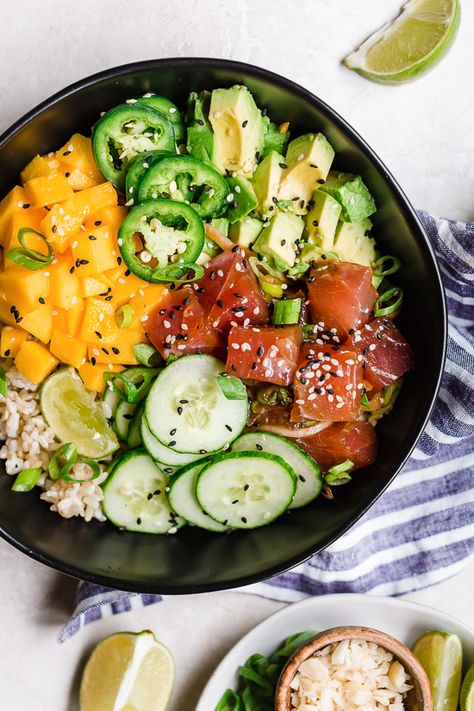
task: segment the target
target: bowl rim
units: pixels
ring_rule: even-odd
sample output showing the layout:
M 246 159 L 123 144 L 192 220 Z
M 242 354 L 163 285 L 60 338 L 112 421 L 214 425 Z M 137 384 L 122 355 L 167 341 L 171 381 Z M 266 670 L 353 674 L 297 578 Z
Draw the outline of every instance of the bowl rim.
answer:
M 180 595 L 227 590 L 257 583 L 288 571 L 310 559 L 313 555 L 324 550 L 355 525 L 366 512 L 373 506 L 399 473 L 415 448 L 427 425 L 438 395 L 445 364 L 447 344 L 447 305 L 439 268 L 433 247 L 422 224 L 408 198 L 394 177 L 376 153 L 352 126 L 323 100 L 299 84 L 279 74 L 256 65 L 229 59 L 198 57 L 174 57 L 143 60 L 112 67 L 90 75 L 68 85 L 44 100 L 27 112 L 0 135 L 0 149 L 35 118 L 64 99 L 73 95 L 104 80 L 119 79 L 129 74 L 167 67 L 173 71 L 189 65 L 206 69 L 226 69 L 269 81 L 275 85 L 316 106 L 327 119 L 345 133 L 382 175 L 385 182 L 397 196 L 398 206 L 410 227 L 417 235 L 417 240 L 431 261 L 431 270 L 436 282 L 434 287 L 438 290 L 442 336 L 438 372 L 433 386 L 431 395 L 418 415 L 418 427 L 409 444 L 404 446 L 400 463 L 376 495 L 359 509 L 355 516 L 337 528 L 322 546 L 306 548 L 287 561 L 267 567 L 265 570 L 224 581 L 209 583 L 175 585 L 158 582 L 131 582 L 122 577 L 93 573 L 45 554 L 35 546 L 28 546 L 0 527 L 0 537 L 34 560 L 65 574 L 78 579 L 110 588 L 139 593 Z

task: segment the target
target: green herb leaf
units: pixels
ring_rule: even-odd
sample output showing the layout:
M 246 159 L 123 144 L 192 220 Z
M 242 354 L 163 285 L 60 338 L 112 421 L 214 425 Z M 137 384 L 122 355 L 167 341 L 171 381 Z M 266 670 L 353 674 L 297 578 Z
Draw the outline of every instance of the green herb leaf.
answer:
M 32 490 L 36 485 L 42 473 L 42 468 L 28 468 L 23 470 L 18 474 L 13 483 L 12 487 L 12 491 L 19 492 L 27 492 Z
M 241 379 L 237 377 L 228 375 L 223 373 L 216 376 L 217 378 L 217 382 L 227 400 L 245 400 L 247 397 L 247 390 Z

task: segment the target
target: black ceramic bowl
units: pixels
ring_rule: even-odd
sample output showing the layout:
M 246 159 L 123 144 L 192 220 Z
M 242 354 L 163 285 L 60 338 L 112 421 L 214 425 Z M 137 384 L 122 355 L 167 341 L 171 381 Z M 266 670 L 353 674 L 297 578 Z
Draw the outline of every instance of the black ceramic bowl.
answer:
M 170 537 L 118 532 L 112 525 L 62 519 L 39 500 L 38 493 L 20 494 L 10 492 L 11 478 L 0 475 L 0 525 L 2 537 L 31 557 L 73 576 L 112 587 L 142 592 L 177 594 L 217 590 L 253 583 L 291 568 L 337 539 L 372 505 L 396 475 L 414 447 L 424 427 L 436 396 L 444 359 L 446 331 L 445 305 L 439 274 L 432 249 L 411 205 L 381 161 L 346 122 L 314 95 L 294 83 L 262 69 L 230 61 L 191 58 L 150 61 L 107 70 L 63 90 L 25 116 L 0 138 L 0 196 L 16 184 L 21 169 L 34 155 L 57 149 L 75 130 L 88 134 L 99 113 L 130 97 L 152 90 L 165 95 L 182 107 L 189 91 L 245 84 L 276 121 L 290 120 L 294 136 L 307 131 L 322 131 L 336 149 L 336 167 L 360 173 L 369 186 L 379 208 L 375 218 L 376 235 L 383 252 L 399 254 L 404 264 L 396 279 L 405 290 L 405 305 L 400 318 L 401 329 L 416 350 L 417 368 L 408 377 L 394 412 L 377 426 L 380 445 L 377 462 L 356 476 L 353 485 L 339 489 L 335 502 L 321 499 L 265 528 L 222 536 L 189 527 Z

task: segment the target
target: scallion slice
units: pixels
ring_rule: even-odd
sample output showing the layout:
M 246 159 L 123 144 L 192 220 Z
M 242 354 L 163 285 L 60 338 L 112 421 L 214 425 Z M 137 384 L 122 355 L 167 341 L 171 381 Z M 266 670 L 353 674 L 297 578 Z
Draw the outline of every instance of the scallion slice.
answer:
M 153 380 L 160 370 L 153 368 L 137 367 L 128 369 L 120 373 L 104 373 L 104 378 L 109 385 L 118 396 L 129 403 L 137 403 L 147 395 Z
M 133 307 L 128 304 L 125 304 L 119 308 L 116 312 L 115 316 L 118 327 L 121 329 L 130 327 L 133 319 L 134 313 Z
M 74 443 L 70 442 L 61 445 L 55 452 L 50 460 L 48 467 L 49 475 L 51 479 L 56 480 L 62 477 L 63 470 L 70 468 L 77 462 L 78 456 L 77 448 Z
M 0 395 L 7 397 L 8 393 L 8 382 L 4 368 L 0 366 Z
M 96 479 L 101 473 L 101 468 L 97 461 L 90 459 L 80 459 L 76 461 L 68 463 L 61 471 L 60 478 L 69 483 L 84 483 Z M 72 467 L 82 465 L 87 467 L 91 470 L 91 475 L 84 478 L 80 478 L 77 476 L 71 476 Z
M 292 299 L 276 301 L 274 304 L 273 321 L 274 325 L 286 325 L 297 324 L 300 316 L 302 301 L 300 297 Z
M 247 397 L 247 392 L 245 386 L 240 378 L 223 373 L 217 375 L 217 382 L 227 400 L 245 400 Z
M 365 407 L 369 406 L 369 400 L 368 400 L 366 392 L 363 392 L 361 399 L 361 405 Z
M 19 230 L 17 238 L 21 246 L 8 251 L 6 256 L 16 263 L 30 270 L 39 270 L 51 264 L 55 256 L 53 247 L 44 235 L 29 227 L 24 227 Z M 34 234 L 42 239 L 47 247 L 48 253 L 44 254 L 36 250 L 27 247 L 25 243 L 25 238 L 27 234 Z
M 403 301 L 403 290 L 399 287 L 393 287 L 380 294 L 375 302 L 374 313 L 375 317 L 381 317 L 390 315 L 397 311 L 400 308 Z M 388 302 L 391 305 L 385 306 Z
M 153 271 L 153 276 L 165 282 L 187 283 L 196 281 L 204 275 L 204 267 L 195 263 L 180 263 L 175 264 L 171 264 L 164 267 L 158 267 Z M 191 270 L 192 276 L 187 276 Z
M 138 362 L 145 366 L 150 367 L 158 365 L 162 363 L 162 359 L 160 355 L 152 345 L 145 343 L 138 343 L 133 348 L 134 354 Z
M 393 255 L 385 255 L 376 260 L 372 265 L 373 275 L 379 277 L 385 277 L 392 274 L 396 273 L 401 267 L 401 262 L 399 258 Z M 388 262 L 388 266 L 384 266 L 387 264 Z
M 324 478 L 327 484 L 334 486 L 343 485 L 348 483 L 351 481 L 351 477 L 348 472 L 353 468 L 354 464 L 351 460 L 346 460 L 338 465 L 331 467 L 328 471 Z
M 14 481 L 12 486 L 12 490 L 16 492 L 27 492 L 32 490 L 36 485 L 42 473 L 42 468 L 28 468 L 21 471 L 17 476 Z
M 260 287 L 265 294 L 273 298 L 277 299 L 282 297 L 284 292 L 281 281 L 274 277 L 268 275 L 266 276 L 260 276 L 258 279 Z

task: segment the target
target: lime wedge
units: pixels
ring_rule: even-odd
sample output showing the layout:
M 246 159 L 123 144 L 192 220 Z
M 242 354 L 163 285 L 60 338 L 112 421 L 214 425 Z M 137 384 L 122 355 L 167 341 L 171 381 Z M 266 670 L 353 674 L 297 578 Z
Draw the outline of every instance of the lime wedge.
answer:
M 408 0 L 397 18 L 385 25 L 368 38 L 359 48 L 345 58 L 343 62 L 347 67 L 374 81 L 396 84 L 407 81 L 428 70 L 441 59 L 453 42 L 460 22 L 460 0 Z
M 75 370 L 67 367 L 56 372 L 46 379 L 41 389 L 40 396 L 40 405 L 44 418 L 61 442 L 73 442 L 76 446 L 77 450 L 80 455 L 95 459 L 100 459 L 114 452 L 119 446 L 115 433 L 109 425 L 101 405 L 86 388 Z
M 144 631 L 137 634 L 125 632 L 111 635 L 98 644 L 93 651 L 87 663 L 82 676 L 80 691 L 80 711 L 165 711 L 171 694 L 174 680 L 174 663 L 170 651 L 156 639 L 151 631 Z
M 461 688 L 460 701 L 460 707 L 461 711 L 474 711 L 474 663 L 468 671 L 465 677 Z
M 412 651 L 427 673 L 430 682 L 433 698 L 433 711 L 457 711 L 462 671 L 462 648 L 460 639 L 457 635 L 435 631 L 429 631 L 416 641 Z

